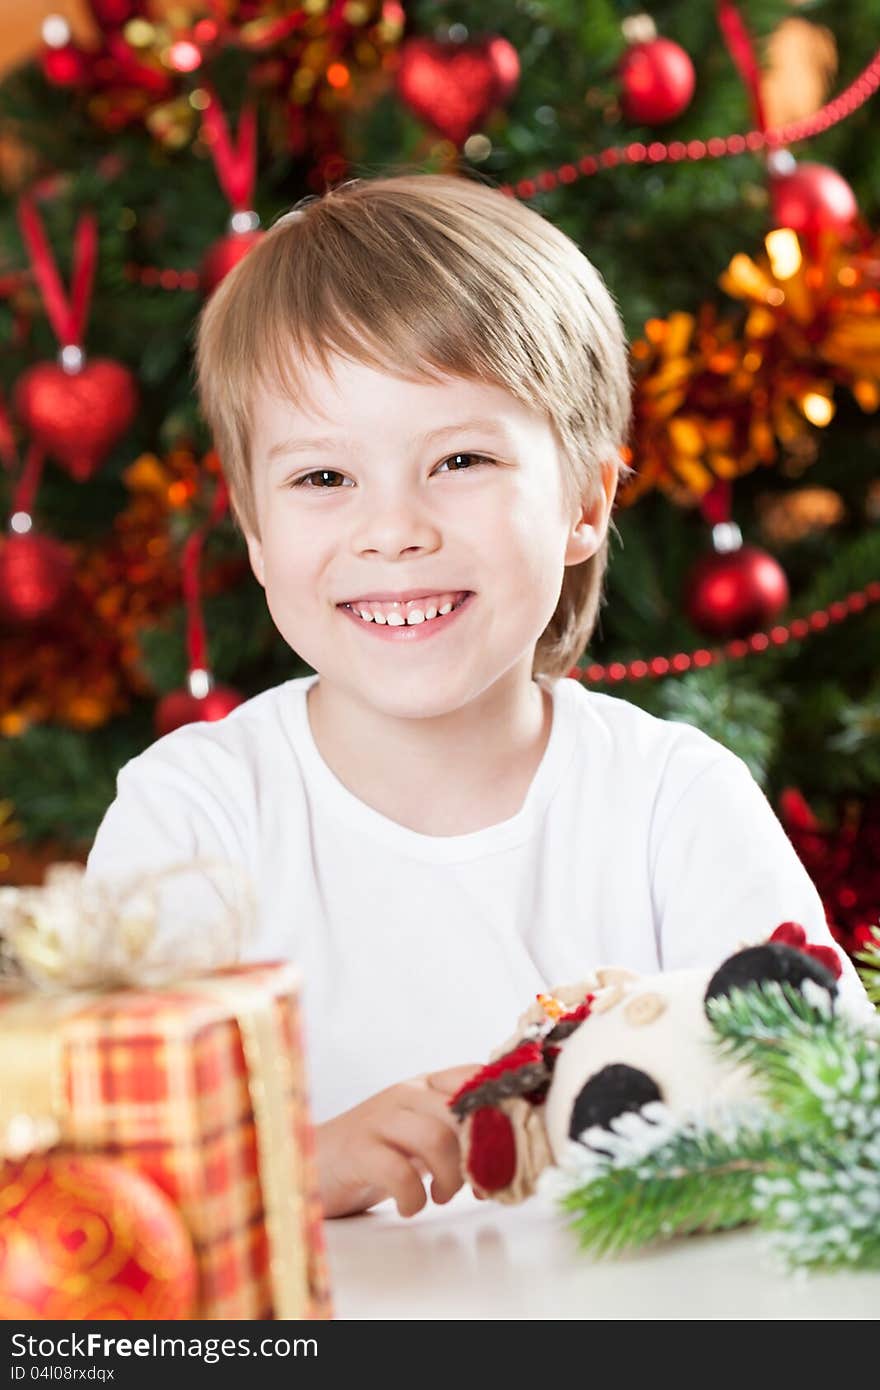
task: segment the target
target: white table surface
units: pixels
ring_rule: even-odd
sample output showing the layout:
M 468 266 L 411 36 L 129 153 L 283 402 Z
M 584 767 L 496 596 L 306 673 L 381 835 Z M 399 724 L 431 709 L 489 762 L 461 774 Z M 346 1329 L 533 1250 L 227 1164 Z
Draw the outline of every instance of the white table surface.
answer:
M 880 1308 L 880 1272 L 787 1273 L 777 1265 L 765 1235 L 747 1227 L 721 1234 L 689 1237 L 633 1253 L 600 1260 L 583 1253 L 552 1200 L 538 1194 L 517 1207 L 477 1200 L 464 1188 L 443 1207 L 430 1204 L 414 1217 L 403 1220 L 390 1200 L 359 1216 L 327 1221 L 325 1228 L 336 1318 L 352 1320 L 465 1319 L 469 1320 L 694 1319 L 875 1319 Z

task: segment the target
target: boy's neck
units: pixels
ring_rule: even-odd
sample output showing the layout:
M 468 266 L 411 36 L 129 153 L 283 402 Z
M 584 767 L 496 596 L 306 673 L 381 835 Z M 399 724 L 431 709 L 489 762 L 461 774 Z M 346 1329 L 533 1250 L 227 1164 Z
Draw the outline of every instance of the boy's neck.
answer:
M 553 721 L 553 696 L 526 674 L 514 680 L 512 672 L 506 682 L 498 682 L 483 698 L 445 717 L 428 719 L 400 719 L 364 704 L 321 678 L 307 692 L 307 711 L 313 739 L 324 762 L 353 795 L 378 812 L 406 828 L 428 835 L 445 836 L 472 833 L 509 819 L 520 810 L 547 746 Z

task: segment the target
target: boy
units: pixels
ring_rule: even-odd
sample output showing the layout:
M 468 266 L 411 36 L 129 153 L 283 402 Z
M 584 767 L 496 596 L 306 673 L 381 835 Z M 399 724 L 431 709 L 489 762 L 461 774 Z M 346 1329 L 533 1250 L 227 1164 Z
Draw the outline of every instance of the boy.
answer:
M 816 943 L 832 944 L 819 897 L 746 765 L 706 735 L 564 678 L 581 656 L 595 622 L 630 400 L 626 347 L 617 310 L 595 270 L 565 234 L 522 204 L 465 177 L 407 174 L 345 184 L 287 214 L 222 282 L 203 312 L 196 349 L 201 404 L 218 446 L 252 567 L 281 636 L 315 671 L 252 698 L 221 722 L 189 725 L 161 739 L 126 766 L 89 858 L 89 877 L 119 876 L 199 856 L 243 865 L 258 891 L 260 926 L 247 958 L 293 957 L 303 969 L 305 1027 L 322 1194 L 328 1217 L 361 1210 L 391 1194 L 405 1216 L 423 1207 L 428 1172 L 434 1201 L 447 1201 L 461 1184 L 457 1136 L 445 1102 L 535 995 L 604 962 L 648 971 L 710 963 L 794 918 Z M 841 989 L 866 1015 L 871 1009 L 847 960 Z M 194 921 L 192 896 L 163 905 L 178 924 Z M 202 909 L 224 907 L 206 880 Z

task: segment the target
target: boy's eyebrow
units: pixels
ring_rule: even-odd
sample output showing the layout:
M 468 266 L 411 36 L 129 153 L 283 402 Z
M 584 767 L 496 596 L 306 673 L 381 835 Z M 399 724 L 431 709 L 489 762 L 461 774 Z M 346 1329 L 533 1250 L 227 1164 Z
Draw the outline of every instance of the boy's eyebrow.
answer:
M 414 442 L 421 445 L 428 444 L 441 437 L 471 429 L 477 429 L 494 434 L 505 443 L 509 443 L 509 435 L 500 420 L 491 418 L 472 418 L 454 424 L 444 425 L 416 436 Z M 270 463 L 276 458 L 304 452 L 311 452 L 335 448 L 350 443 L 345 437 L 320 436 L 308 438 L 297 437 L 279 441 L 272 445 L 268 451 L 267 459 Z

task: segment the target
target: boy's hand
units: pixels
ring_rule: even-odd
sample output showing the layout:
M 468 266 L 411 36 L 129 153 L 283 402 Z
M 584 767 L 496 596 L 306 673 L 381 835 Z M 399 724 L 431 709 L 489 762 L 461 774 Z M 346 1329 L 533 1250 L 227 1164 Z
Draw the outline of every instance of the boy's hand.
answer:
M 448 1203 L 463 1184 L 457 1119 L 448 1108 L 448 1100 L 480 1067 L 464 1065 L 397 1083 L 315 1129 L 320 1193 L 325 1217 L 336 1217 L 363 1211 L 388 1197 L 393 1197 L 401 1216 L 413 1216 L 427 1204 L 422 1174 L 432 1174 L 431 1197 L 438 1204 Z

